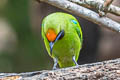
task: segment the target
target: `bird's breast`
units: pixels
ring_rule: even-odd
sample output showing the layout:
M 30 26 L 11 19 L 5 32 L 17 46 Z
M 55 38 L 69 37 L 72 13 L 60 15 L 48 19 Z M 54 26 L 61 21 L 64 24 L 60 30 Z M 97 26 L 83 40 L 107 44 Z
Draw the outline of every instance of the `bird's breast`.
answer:
M 63 58 L 67 56 L 67 57 L 71 57 L 77 53 L 75 52 L 79 52 L 80 50 L 80 40 L 78 36 L 74 33 L 65 33 L 65 35 L 62 39 L 57 41 L 54 45 L 52 54 L 54 55 L 52 56 L 59 57 L 57 58 L 62 57 Z

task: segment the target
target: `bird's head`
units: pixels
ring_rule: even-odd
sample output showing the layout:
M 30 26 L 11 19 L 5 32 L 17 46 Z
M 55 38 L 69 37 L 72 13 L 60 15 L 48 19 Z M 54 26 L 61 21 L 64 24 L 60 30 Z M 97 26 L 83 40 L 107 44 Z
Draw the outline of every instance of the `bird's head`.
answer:
M 42 23 L 42 34 L 43 38 L 48 40 L 49 44 L 49 48 L 47 43 L 47 49 L 51 48 L 50 49 L 50 53 L 52 54 L 52 50 L 54 46 L 54 44 L 58 42 L 58 41 L 64 37 L 65 33 L 66 33 L 71 30 L 76 31 L 74 29 L 76 28 L 71 29 L 70 27 L 71 25 L 75 26 L 79 26 L 78 23 L 75 18 L 71 15 L 59 12 L 55 13 L 53 13 L 45 17 Z M 78 33 L 79 31 L 79 27 L 77 31 Z
M 62 39 L 62 38 L 64 35 L 64 30 L 61 30 L 58 32 L 57 33 L 55 29 L 50 29 L 52 28 L 48 29 L 46 33 L 46 37 L 49 42 L 50 50 L 51 55 L 52 54 L 52 50 L 54 45 L 58 40 Z
M 67 25 L 65 20 L 64 17 L 61 16 L 64 14 L 60 13 L 55 13 L 51 14 L 45 17 L 42 23 L 42 35 L 45 40 L 46 38 L 49 44 L 50 52 L 52 55 L 52 51 L 55 43 L 56 43 L 64 37 L 65 31 L 65 26 Z

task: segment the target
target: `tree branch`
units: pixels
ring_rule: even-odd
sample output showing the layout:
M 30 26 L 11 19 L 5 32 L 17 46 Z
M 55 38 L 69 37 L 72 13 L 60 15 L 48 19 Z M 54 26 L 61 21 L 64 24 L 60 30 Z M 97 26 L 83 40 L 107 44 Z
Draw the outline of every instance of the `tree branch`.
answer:
M 120 32 L 120 24 L 114 21 L 109 18 L 105 17 L 100 17 L 99 14 L 93 11 L 78 5 L 67 0 L 41 0 L 39 1 L 44 2 L 52 5 L 67 11 L 75 14 L 86 19 L 91 21 L 97 24 L 102 25 L 107 28 L 117 32 Z
M 106 13 L 110 13 L 120 16 L 120 8 L 116 6 L 112 5 L 109 4 L 111 4 L 113 0 L 105 0 L 107 1 L 103 0 L 69 0 L 67 1 L 72 1 L 70 2 L 76 3 L 82 6 L 89 8 L 91 7 L 96 9 L 97 10 L 101 10 L 105 12 Z
M 102 62 L 93 63 L 89 64 L 79 65 L 80 66 L 66 68 L 55 70 L 46 70 L 33 72 L 19 73 L 0 73 L 0 80 L 11 80 L 9 79 L 14 80 L 99 80 L 97 79 L 102 80 L 119 80 L 120 78 L 120 57 L 119 59 L 106 61 Z

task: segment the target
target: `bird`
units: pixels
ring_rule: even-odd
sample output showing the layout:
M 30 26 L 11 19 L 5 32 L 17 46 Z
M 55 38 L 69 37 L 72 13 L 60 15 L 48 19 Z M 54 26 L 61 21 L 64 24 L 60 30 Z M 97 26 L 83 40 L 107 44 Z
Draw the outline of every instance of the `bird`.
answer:
M 53 13 L 52 13 L 45 17 L 42 21 L 41 31 L 42 37 L 43 38 L 46 49 L 50 57 L 53 59 L 54 63 L 53 68 L 54 70 L 57 69 L 58 64 L 60 68 L 72 67 L 73 66 L 78 66 L 77 59 L 78 61 L 79 54 L 82 47 L 83 41 L 83 35 L 81 27 L 79 23 L 75 17 L 68 13 L 60 12 L 55 12 Z

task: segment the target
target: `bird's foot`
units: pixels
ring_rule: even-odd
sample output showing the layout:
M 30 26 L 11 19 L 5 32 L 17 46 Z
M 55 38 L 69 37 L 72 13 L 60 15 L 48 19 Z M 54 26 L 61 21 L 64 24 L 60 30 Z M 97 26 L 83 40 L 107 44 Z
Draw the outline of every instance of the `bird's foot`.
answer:
M 53 70 L 56 70 L 57 69 L 58 59 L 57 58 L 53 58 L 54 62 Z
M 53 70 L 56 70 L 60 68 L 54 67 L 53 66 Z
M 76 68 L 77 67 L 79 66 L 76 60 L 75 61 L 75 57 L 74 55 L 72 59 L 75 64 Z
M 80 66 L 78 64 L 74 66 L 77 68 Z

